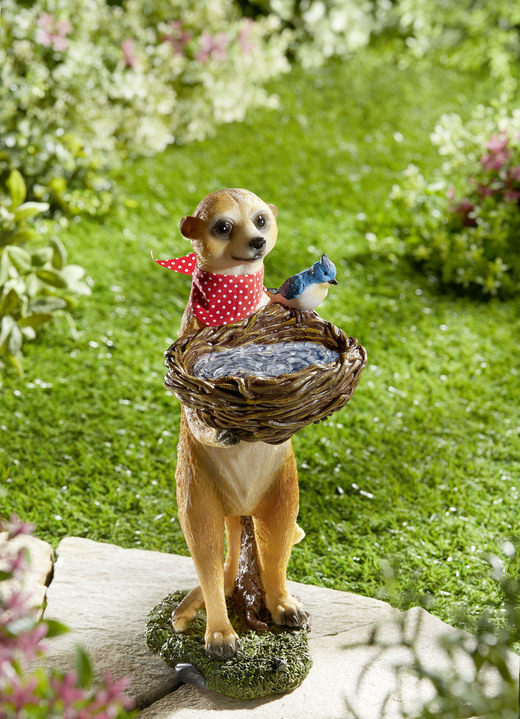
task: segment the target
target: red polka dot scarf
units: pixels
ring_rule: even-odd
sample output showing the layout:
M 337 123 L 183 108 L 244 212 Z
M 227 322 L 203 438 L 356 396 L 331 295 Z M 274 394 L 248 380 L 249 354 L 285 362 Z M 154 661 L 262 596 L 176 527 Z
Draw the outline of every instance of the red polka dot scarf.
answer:
M 256 310 L 265 290 L 263 286 L 264 270 L 263 266 L 257 273 L 248 275 L 226 275 L 207 272 L 198 268 L 196 253 L 181 258 L 166 260 L 153 260 L 160 265 L 180 273 L 188 274 L 193 276 L 188 308 L 200 321 L 209 326 L 217 326 L 226 325 L 246 318 Z

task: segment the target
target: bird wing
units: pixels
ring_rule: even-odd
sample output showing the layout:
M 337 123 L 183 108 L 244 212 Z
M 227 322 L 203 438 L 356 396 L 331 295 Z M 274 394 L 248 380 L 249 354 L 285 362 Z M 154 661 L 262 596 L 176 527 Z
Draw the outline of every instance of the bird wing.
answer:
M 284 282 L 279 291 L 282 296 L 290 300 L 295 298 L 299 296 L 303 291 L 305 287 L 305 283 L 304 279 L 300 273 L 291 277 Z

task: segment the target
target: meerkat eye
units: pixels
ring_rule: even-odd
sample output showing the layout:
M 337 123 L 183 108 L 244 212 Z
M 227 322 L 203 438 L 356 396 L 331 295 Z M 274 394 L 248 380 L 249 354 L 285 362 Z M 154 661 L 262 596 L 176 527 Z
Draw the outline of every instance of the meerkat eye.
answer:
M 232 225 L 230 221 L 226 220 L 220 220 L 214 227 L 214 232 L 218 235 L 222 237 L 228 237 L 230 234 L 232 229 Z
M 255 226 L 259 229 L 262 229 L 266 227 L 267 223 L 267 219 L 265 215 L 263 214 L 259 214 L 254 221 Z

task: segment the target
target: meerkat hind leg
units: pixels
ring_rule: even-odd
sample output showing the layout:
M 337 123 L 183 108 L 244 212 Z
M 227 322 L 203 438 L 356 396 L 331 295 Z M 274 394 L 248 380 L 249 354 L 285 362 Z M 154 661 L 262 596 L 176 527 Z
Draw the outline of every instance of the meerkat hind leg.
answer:
M 204 600 L 200 586 L 197 586 L 191 590 L 181 602 L 172 614 L 171 621 L 175 632 L 180 633 L 184 631 L 195 616 L 197 611 L 204 607 Z

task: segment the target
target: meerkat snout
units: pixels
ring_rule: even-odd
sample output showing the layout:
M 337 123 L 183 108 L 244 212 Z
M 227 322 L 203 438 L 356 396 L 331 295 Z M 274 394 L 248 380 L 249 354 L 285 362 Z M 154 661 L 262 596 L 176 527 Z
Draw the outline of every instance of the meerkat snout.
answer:
M 266 245 L 266 239 L 263 237 L 255 237 L 249 241 L 249 245 L 254 249 L 259 251 L 260 250 L 264 249 Z

